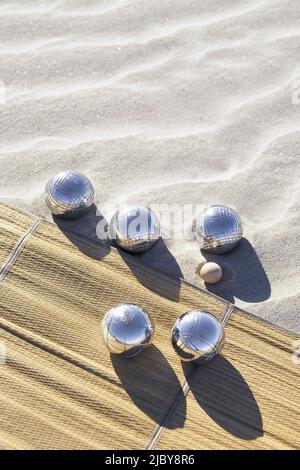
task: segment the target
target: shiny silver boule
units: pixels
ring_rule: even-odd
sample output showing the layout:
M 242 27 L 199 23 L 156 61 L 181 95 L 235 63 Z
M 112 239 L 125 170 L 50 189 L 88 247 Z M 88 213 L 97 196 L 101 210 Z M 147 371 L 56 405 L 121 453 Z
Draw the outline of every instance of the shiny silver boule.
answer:
M 194 361 L 195 364 L 199 364 L 204 363 L 212 359 L 221 352 L 225 341 L 225 335 L 223 326 L 214 316 L 209 313 L 201 311 L 193 310 L 183 314 L 178 318 L 173 327 L 171 336 L 172 338 L 172 344 L 175 350 L 182 361 Z
M 114 354 L 118 354 L 128 358 L 135 356 L 141 352 L 150 344 L 151 344 L 154 332 L 154 326 L 148 313 L 138 306 L 133 304 L 122 304 L 113 308 L 106 313 L 102 321 L 101 330 L 104 341 L 109 351 Z
M 51 177 L 46 186 L 45 195 L 46 204 L 51 211 L 53 215 L 63 218 L 69 218 L 74 219 L 79 217 L 85 213 L 92 205 L 94 201 L 94 190 L 90 181 L 87 177 L 76 171 L 72 170 L 65 170 Z
M 194 229 L 196 233 L 196 239 L 199 241 L 201 249 L 210 253 L 221 254 L 229 251 L 236 247 L 243 235 L 242 223 L 238 214 L 232 209 L 228 207 L 220 205 L 213 205 L 202 212 L 196 219 L 194 223 Z
M 158 240 L 160 236 L 160 224 L 158 218 L 150 208 L 138 206 L 131 206 L 122 209 L 118 209 L 113 216 L 110 223 L 110 238 L 114 240 L 121 248 L 131 252 L 142 252 L 147 250 L 153 246 Z

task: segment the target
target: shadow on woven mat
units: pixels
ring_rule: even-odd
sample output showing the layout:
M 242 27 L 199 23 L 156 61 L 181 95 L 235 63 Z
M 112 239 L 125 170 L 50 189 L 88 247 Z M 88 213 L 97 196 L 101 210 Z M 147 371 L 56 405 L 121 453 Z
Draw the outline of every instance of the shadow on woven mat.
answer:
M 53 221 L 66 237 L 81 251 L 87 256 L 96 260 L 100 260 L 110 252 L 111 247 L 111 243 L 107 241 L 108 223 L 96 205 L 94 203 L 90 210 L 85 214 L 79 218 L 74 220 L 64 219 L 53 215 Z M 98 243 L 101 239 L 103 243 Z
M 183 393 L 182 387 L 173 369 L 164 356 L 153 344 L 148 349 L 146 354 L 141 354 L 129 360 L 115 355 L 111 355 L 111 361 L 116 373 L 129 396 L 136 406 L 158 424 L 162 425 L 167 412 L 170 406 L 182 391 L 182 397 L 181 401 L 182 413 L 180 418 L 174 423 L 171 422 L 163 425 L 168 428 L 178 428 L 184 426 L 186 411 L 186 400 Z M 159 377 L 163 377 L 162 381 Z
M 242 376 L 234 366 L 222 356 L 218 356 L 215 360 L 207 364 L 203 367 L 196 367 L 193 374 L 190 373 L 189 365 L 183 363 L 184 372 L 191 391 L 200 407 L 220 426 L 225 430 L 238 437 L 245 440 L 252 440 L 257 438 L 263 436 L 263 424 L 261 412 L 254 396 L 248 385 Z
M 178 301 L 180 293 L 182 273 L 178 264 L 175 258 L 168 249 L 163 239 L 159 239 L 155 246 L 145 253 L 134 255 L 129 255 L 121 249 L 119 253 L 122 257 L 136 278 L 143 286 L 161 296 L 173 301 Z M 150 270 L 146 270 L 145 265 L 150 266 Z M 141 260 L 141 263 L 136 263 L 135 260 Z M 157 268 L 157 272 L 153 270 Z
M 221 264 L 223 271 L 223 277 L 222 282 L 214 285 L 210 284 L 206 284 L 207 290 L 233 303 L 236 298 L 246 302 L 255 303 L 261 302 L 267 300 L 270 296 L 271 292 L 271 288 L 269 280 L 256 252 L 251 244 L 247 239 L 243 238 L 236 249 L 228 253 L 221 256 L 206 253 L 202 253 L 208 261 L 212 261 Z
M 140 283 L 148 289 L 170 300 L 177 301 L 179 297 L 181 282 L 179 278 L 183 277 L 182 273 L 179 266 L 174 257 L 170 252 L 161 238 L 155 246 L 145 253 L 132 255 L 122 249 L 118 249 L 120 255 Z M 53 220 L 65 236 L 82 252 L 87 256 L 99 261 L 109 254 L 112 246 L 115 246 L 112 241 L 107 239 L 108 227 L 108 223 L 96 205 L 93 205 L 89 211 L 79 219 L 71 220 L 64 219 L 54 216 Z M 165 282 L 163 277 L 145 270 L 146 267 L 136 261 L 141 260 L 146 264 L 155 269 L 159 269 L 166 273 Z M 167 275 L 172 275 L 172 280 L 169 276 Z

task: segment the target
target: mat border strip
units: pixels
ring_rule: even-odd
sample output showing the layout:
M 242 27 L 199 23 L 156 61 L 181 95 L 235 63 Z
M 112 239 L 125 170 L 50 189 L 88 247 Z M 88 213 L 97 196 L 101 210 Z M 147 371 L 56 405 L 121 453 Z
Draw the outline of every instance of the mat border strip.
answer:
M 11 269 L 17 261 L 23 250 L 32 236 L 34 235 L 40 226 L 45 220 L 39 217 L 30 227 L 19 240 L 11 252 L 2 266 L 0 270 L 0 282 L 3 281 Z
M 226 326 L 230 318 L 230 317 L 234 310 L 234 306 L 228 303 L 227 308 L 225 308 L 224 314 L 221 320 L 221 322 L 224 328 Z
M 159 442 L 163 434 L 166 429 L 167 424 L 176 411 L 177 408 L 181 401 L 185 398 L 189 391 L 190 387 L 187 378 L 182 385 L 182 387 L 179 391 L 175 399 L 171 405 L 168 409 L 166 414 L 162 421 L 162 424 L 155 426 L 151 434 L 148 442 L 145 447 L 145 450 L 154 450 L 156 446 Z M 192 372 L 190 376 L 194 373 Z

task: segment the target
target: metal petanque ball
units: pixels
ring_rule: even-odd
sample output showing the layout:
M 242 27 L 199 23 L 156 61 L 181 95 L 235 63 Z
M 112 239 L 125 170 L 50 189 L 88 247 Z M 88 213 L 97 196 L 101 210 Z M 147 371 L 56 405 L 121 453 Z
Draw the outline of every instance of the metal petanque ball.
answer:
M 201 249 L 210 253 L 221 254 L 229 251 L 236 247 L 243 235 L 242 223 L 238 214 L 232 209 L 228 207 L 220 205 L 214 205 L 202 211 L 195 221 L 195 225 L 196 239 L 199 241 Z
M 46 186 L 45 195 L 46 204 L 53 214 L 58 217 L 74 219 L 79 217 L 85 213 L 92 205 L 94 201 L 94 190 L 90 181 L 87 177 L 76 171 L 72 170 L 65 170 L 51 177 Z
M 176 352 L 182 361 L 194 361 L 197 365 L 208 361 L 220 353 L 224 345 L 225 339 L 224 329 L 221 323 L 212 315 L 206 312 L 194 310 L 183 314 L 178 318 L 173 327 L 171 336 L 172 340 L 172 344 Z
M 160 224 L 158 219 L 154 212 L 147 207 L 135 206 L 131 206 L 122 209 L 118 209 L 113 216 L 110 223 L 110 238 L 114 240 L 122 248 L 130 252 L 142 252 L 147 250 L 153 246 L 158 240 L 160 236 Z
M 133 304 L 122 304 L 113 308 L 106 313 L 102 321 L 101 330 L 104 341 L 109 351 L 114 354 L 118 354 L 128 358 L 135 356 L 141 352 L 150 344 L 151 344 L 154 332 L 154 326 L 148 313 L 138 306 Z

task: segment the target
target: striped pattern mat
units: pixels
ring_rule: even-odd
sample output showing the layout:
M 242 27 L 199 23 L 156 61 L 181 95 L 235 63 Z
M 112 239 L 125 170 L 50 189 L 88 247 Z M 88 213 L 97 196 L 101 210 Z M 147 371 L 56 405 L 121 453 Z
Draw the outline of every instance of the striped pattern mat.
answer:
M 179 279 L 172 278 L 137 261 L 134 257 L 71 233 L 63 233 L 57 226 L 1 203 L 0 208 L 0 333 L 0 449 L 243 449 L 300 448 L 300 364 L 292 360 L 296 337 L 235 308 L 226 302 Z M 195 367 L 191 364 L 182 365 L 173 351 L 169 337 L 171 328 L 178 314 L 194 308 L 207 310 L 220 319 L 225 326 L 227 340 L 223 355 L 204 367 Z M 100 339 L 100 323 L 105 311 L 122 302 L 139 304 L 150 312 L 156 324 L 155 344 L 142 354 L 130 360 L 110 356 Z

